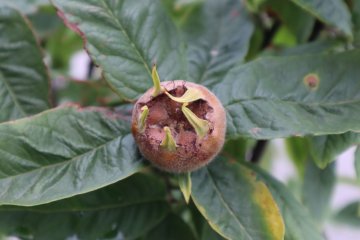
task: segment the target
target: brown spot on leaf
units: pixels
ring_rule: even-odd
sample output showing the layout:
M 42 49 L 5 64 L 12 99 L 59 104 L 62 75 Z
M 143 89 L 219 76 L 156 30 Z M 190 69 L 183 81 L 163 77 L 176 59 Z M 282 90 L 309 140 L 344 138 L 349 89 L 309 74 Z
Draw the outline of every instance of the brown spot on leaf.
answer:
M 312 90 L 316 90 L 318 88 L 320 81 L 319 76 L 316 74 L 313 73 L 309 74 L 305 76 L 303 81 L 304 81 L 305 86 L 309 88 L 308 89 Z

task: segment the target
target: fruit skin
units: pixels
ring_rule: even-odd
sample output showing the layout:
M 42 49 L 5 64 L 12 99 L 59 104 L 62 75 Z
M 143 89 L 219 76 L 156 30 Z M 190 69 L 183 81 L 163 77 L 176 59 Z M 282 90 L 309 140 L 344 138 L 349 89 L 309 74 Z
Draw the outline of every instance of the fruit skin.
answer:
M 196 88 L 202 93 L 203 99 L 189 104 L 189 108 L 193 108 L 195 114 L 199 117 L 208 121 L 210 125 L 210 130 L 206 136 L 201 139 L 196 134 L 194 129 L 190 127 L 181 111 L 182 104 L 176 102 L 167 97 L 164 93 L 154 98 L 152 95 L 155 89 L 151 88 L 139 98 L 134 107 L 132 115 L 132 133 L 142 155 L 160 169 L 170 172 L 179 173 L 193 171 L 209 163 L 219 153 L 223 146 L 225 138 L 226 128 L 226 113 L 221 103 L 214 94 L 204 87 L 200 85 L 182 80 L 174 80 L 160 83 L 169 92 L 182 95 L 187 88 Z M 177 146 L 175 151 L 169 151 L 159 145 L 166 135 L 163 129 L 166 125 L 170 128 L 172 135 L 176 142 Z M 148 105 L 150 112 L 146 124 L 145 130 L 141 131 L 138 127 L 138 123 L 141 113 L 141 109 L 144 105 Z

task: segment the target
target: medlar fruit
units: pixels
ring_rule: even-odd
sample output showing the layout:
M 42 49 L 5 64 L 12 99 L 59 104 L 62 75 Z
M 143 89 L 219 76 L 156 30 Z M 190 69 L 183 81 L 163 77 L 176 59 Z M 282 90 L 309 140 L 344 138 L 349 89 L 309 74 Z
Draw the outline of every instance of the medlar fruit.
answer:
M 226 114 L 224 109 L 217 97 L 206 88 L 197 84 L 181 80 L 167 81 L 161 83 L 155 66 L 152 73 L 154 86 L 147 91 L 139 98 L 134 107 L 132 115 L 132 132 L 139 149 L 143 156 L 159 168 L 169 172 L 181 173 L 195 170 L 209 163 L 220 151 L 224 143 L 226 128 Z

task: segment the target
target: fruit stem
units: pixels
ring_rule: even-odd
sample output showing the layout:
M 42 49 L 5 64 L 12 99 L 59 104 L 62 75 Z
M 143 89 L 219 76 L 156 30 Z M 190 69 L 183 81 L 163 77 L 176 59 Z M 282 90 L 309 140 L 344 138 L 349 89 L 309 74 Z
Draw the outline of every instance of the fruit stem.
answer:
M 182 106 L 182 111 L 189 122 L 195 130 L 197 135 L 201 138 L 205 137 L 205 136 L 208 132 L 210 128 L 209 126 L 209 122 L 205 120 L 199 118 L 188 108 L 187 107 L 188 103 L 184 103 Z
M 154 97 L 158 96 L 160 94 L 164 91 L 164 88 L 161 87 L 160 82 L 160 78 L 157 71 L 156 65 L 154 65 L 152 69 L 152 78 L 154 86 L 154 91 L 152 95 Z
M 145 129 L 146 124 L 146 120 L 148 116 L 149 112 L 149 108 L 145 105 L 141 108 L 141 112 L 142 110 L 139 120 L 139 128 L 140 132 L 143 132 Z
M 172 135 L 169 127 L 164 127 L 165 134 L 165 138 L 163 140 L 160 145 L 169 151 L 175 151 L 177 146 L 177 145 Z

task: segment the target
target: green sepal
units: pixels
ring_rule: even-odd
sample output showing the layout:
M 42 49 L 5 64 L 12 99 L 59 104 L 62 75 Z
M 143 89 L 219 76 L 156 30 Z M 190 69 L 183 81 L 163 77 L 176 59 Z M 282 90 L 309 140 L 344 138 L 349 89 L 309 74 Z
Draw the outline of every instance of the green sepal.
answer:
M 184 96 L 179 97 L 175 97 L 170 94 L 171 93 L 165 92 L 166 95 L 174 101 L 178 102 L 179 103 L 188 103 L 196 101 L 202 98 L 203 98 L 203 96 L 201 92 L 198 89 L 194 88 L 190 88 L 182 95 Z
M 182 111 L 189 122 L 192 125 L 196 132 L 199 137 L 202 138 L 207 134 L 210 128 L 209 126 L 209 122 L 206 120 L 201 119 L 196 116 L 189 108 L 187 108 L 188 103 L 186 103 L 182 105 Z
M 160 146 L 164 148 L 169 151 L 175 151 L 177 146 L 177 145 L 172 135 L 169 127 L 164 127 L 165 135 L 165 137 L 161 143 Z
M 152 78 L 154 86 L 154 91 L 152 95 L 154 97 L 155 97 L 161 94 L 164 90 L 164 89 L 165 88 L 161 87 L 160 82 L 160 78 L 157 71 L 156 65 L 154 65 L 152 69 Z
M 141 108 L 141 112 L 142 110 L 139 120 L 139 127 L 138 127 L 140 132 L 143 132 L 145 129 L 146 124 L 146 120 L 148 116 L 149 112 L 149 108 L 145 105 Z

